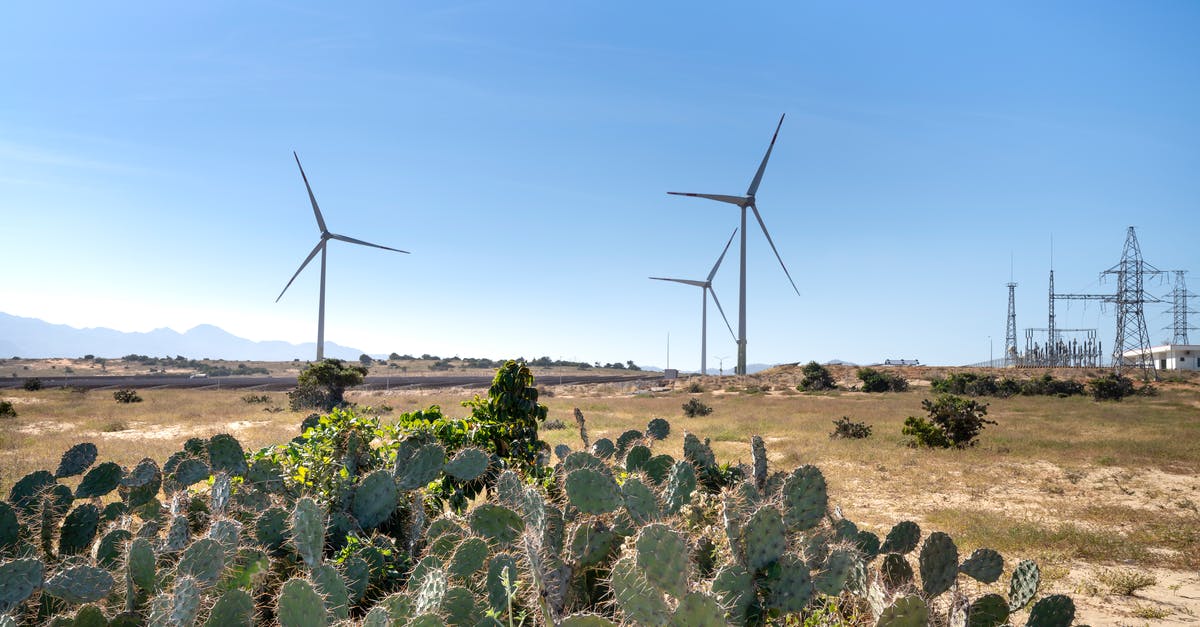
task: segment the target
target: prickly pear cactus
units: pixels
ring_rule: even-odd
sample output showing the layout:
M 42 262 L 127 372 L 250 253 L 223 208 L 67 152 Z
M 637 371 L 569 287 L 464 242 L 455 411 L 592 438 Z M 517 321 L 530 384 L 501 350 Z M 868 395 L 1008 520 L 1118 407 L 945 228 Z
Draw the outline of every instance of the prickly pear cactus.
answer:
M 942 532 L 933 532 L 926 540 L 920 552 L 919 565 L 922 583 L 922 590 L 927 598 L 932 598 L 948 590 L 954 584 L 958 571 L 958 551 L 952 539 L 946 534 Z
M 764 505 L 752 514 L 744 528 L 742 538 L 742 545 L 745 551 L 746 566 L 752 571 L 758 571 L 774 563 L 784 554 L 786 547 L 786 530 L 783 518 L 778 509 L 771 505 Z
M 132 509 L 148 504 L 155 499 L 162 485 L 162 474 L 156 462 L 149 458 L 144 458 L 121 480 L 120 491 L 127 506 Z
M 37 507 L 41 503 L 42 493 L 56 484 L 55 476 L 44 470 L 39 470 L 28 474 L 14 484 L 10 491 L 8 501 L 17 509 L 26 515 L 32 515 Z
M 195 484 L 208 478 L 211 474 L 209 466 L 206 460 L 193 457 L 182 457 L 172 471 L 166 471 L 164 466 L 164 471 L 169 474 L 172 482 L 179 488 L 187 488 Z
M 919 544 L 921 533 L 919 526 L 911 521 L 903 521 L 893 526 L 887 535 L 880 549 L 881 553 L 907 554 L 913 551 Z
M 281 627 L 325 627 L 330 624 L 329 617 L 326 612 L 324 601 L 311 584 L 306 580 L 299 578 L 292 578 L 282 585 L 276 603 L 276 614 Z
M 14 509 L 6 501 L 0 501 L 0 552 L 8 547 L 16 545 L 20 538 L 21 527 L 20 522 Z
M 628 478 L 621 487 L 626 511 L 635 524 L 644 525 L 656 519 L 659 514 L 659 504 L 653 492 L 638 477 L 634 476 Z
M 835 548 L 829 554 L 824 565 L 814 580 L 814 585 L 817 591 L 828 596 L 838 596 L 845 587 L 850 576 L 857 564 L 857 558 L 852 551 L 844 548 Z
M 123 476 L 123 471 L 120 465 L 110 461 L 102 463 L 89 471 L 85 476 L 75 491 L 75 498 L 95 498 L 107 495 L 118 487 Z
M 616 449 L 616 455 L 618 459 L 623 458 L 633 445 L 642 440 L 643 435 L 640 431 L 634 430 L 627 430 L 620 435 L 615 443 Z
M 754 435 L 751 439 L 751 443 L 753 467 L 753 474 L 755 487 L 761 492 L 765 491 L 766 487 L 768 472 L 768 463 L 766 449 L 764 441 L 762 437 L 758 435 Z
M 623 504 L 621 489 L 612 477 L 590 468 L 580 468 L 567 475 L 565 482 L 566 491 L 571 504 L 585 514 L 605 514 L 615 511 Z
M 512 543 L 520 534 L 524 527 L 524 520 L 514 511 L 504 507 L 485 503 L 472 510 L 469 517 L 470 528 L 476 533 L 499 545 L 506 545 Z
M 716 467 L 715 455 L 707 442 L 702 442 L 696 435 L 685 432 L 683 446 L 684 458 L 698 468 L 705 469 Z
M 670 620 L 669 625 L 673 627 L 723 627 L 727 624 L 725 618 L 725 610 L 716 599 L 709 595 L 696 591 L 688 593 L 680 602 Z
M 428 444 L 419 448 L 401 471 L 396 474 L 398 487 L 403 490 L 411 490 L 422 488 L 435 479 L 442 470 L 445 464 L 445 449 L 439 444 Z
M 646 436 L 652 440 L 659 441 L 664 440 L 669 436 L 671 428 L 669 422 L 662 418 L 654 418 L 648 423 L 646 431 Z
M 819 469 L 811 465 L 798 467 L 784 482 L 782 489 L 784 508 L 784 516 L 789 528 L 800 530 L 807 530 L 813 528 L 823 520 L 828 506 L 828 499 L 825 480 Z
M 105 598 L 113 588 L 114 580 L 108 572 L 100 568 L 84 565 L 80 565 L 60 570 L 44 582 L 44 592 L 73 604 L 92 603 Z
M 355 517 L 364 529 L 372 529 L 386 521 L 396 509 L 398 503 L 399 493 L 391 474 L 384 470 L 378 470 L 364 477 L 355 490 L 352 508 Z
M 64 519 L 60 533 L 59 542 L 59 557 L 73 555 L 85 552 L 89 549 L 96 535 L 100 519 L 100 509 L 91 503 L 85 503 L 74 508 Z
M 189 545 L 184 551 L 177 565 L 176 569 L 179 574 L 191 577 L 203 584 L 208 585 L 214 584 L 223 572 L 225 565 L 225 551 L 219 542 L 210 538 L 201 538 Z
M 986 548 L 978 548 L 960 564 L 959 571 L 985 584 L 993 583 L 998 580 L 1003 571 L 1003 557 L 996 551 Z
M 463 448 L 450 461 L 445 464 L 443 471 L 447 474 L 461 481 L 472 481 L 483 475 L 487 470 L 490 462 L 488 454 L 479 448 Z
M 661 590 L 677 598 L 682 598 L 686 591 L 690 567 L 687 543 L 680 533 L 661 523 L 654 523 L 643 528 L 636 540 L 637 566 L 644 574 L 647 581 Z
M 157 587 L 156 580 L 156 567 L 155 563 L 156 557 L 150 541 L 145 538 L 136 538 L 130 544 L 127 550 L 126 565 L 128 577 L 143 591 L 149 593 L 155 592 Z
M 319 595 L 323 598 L 326 610 L 337 620 L 346 620 L 349 615 L 349 593 L 344 580 L 334 567 L 326 564 L 322 564 L 313 568 L 310 579 Z
M 614 562 L 611 571 L 610 587 L 617 607 L 623 615 L 636 624 L 661 625 L 667 621 L 670 615 L 670 610 L 661 593 L 648 582 L 638 566 L 636 555 L 626 555 Z
M 599 458 L 607 460 L 615 454 L 616 450 L 615 444 L 609 438 L 601 438 L 592 443 L 590 448 L 590 452 Z
M 248 469 L 245 453 L 237 439 L 228 434 L 218 434 L 211 437 L 207 442 L 207 446 L 210 468 L 214 474 L 222 471 L 234 476 L 244 476 Z
M 664 512 L 669 515 L 677 514 L 683 506 L 690 502 L 697 486 L 697 481 L 694 467 L 691 463 L 682 460 L 674 463 L 667 478 L 663 494 L 664 498 Z
M 650 448 L 640 444 L 637 444 L 632 446 L 624 456 L 625 469 L 631 473 L 644 470 L 646 465 L 652 456 L 652 452 Z
M 118 567 L 123 561 L 123 549 L 126 543 L 132 540 L 132 534 L 129 530 L 121 528 L 115 528 L 104 534 L 93 550 L 93 558 L 98 566 L 111 571 Z
M 58 467 L 54 474 L 55 478 L 64 478 L 79 475 L 86 471 L 97 460 L 98 450 L 94 443 L 86 442 L 75 445 L 63 454 Z
M 236 625 L 247 625 L 252 624 L 255 608 L 253 598 L 243 590 L 234 588 L 224 592 L 213 607 L 203 627 L 226 627 Z
M 324 512 L 314 500 L 308 497 L 304 497 L 297 501 L 290 518 L 293 544 L 297 553 L 310 569 L 321 563 L 325 542 L 326 520 Z
M 1016 567 L 1011 575 L 1008 599 L 1008 604 L 1010 611 L 1016 611 L 1026 606 L 1036 594 L 1040 583 L 1040 571 L 1037 565 L 1031 560 L 1022 560 Z
M 975 600 L 970 606 L 967 612 L 967 627 L 999 627 L 1007 622 L 1010 614 L 1007 601 L 1000 594 L 987 594 Z
M 900 599 L 883 611 L 876 623 L 876 627 L 926 627 L 929 623 L 929 611 L 925 601 L 914 594 Z
M 26 558 L 0 564 L 0 614 L 6 613 L 29 597 L 34 591 L 42 586 L 44 574 L 44 565 L 39 559 Z
M 1071 598 L 1059 594 L 1045 597 L 1036 602 L 1031 609 L 1027 623 L 1027 627 L 1068 627 L 1073 622 L 1075 614 L 1075 607 Z

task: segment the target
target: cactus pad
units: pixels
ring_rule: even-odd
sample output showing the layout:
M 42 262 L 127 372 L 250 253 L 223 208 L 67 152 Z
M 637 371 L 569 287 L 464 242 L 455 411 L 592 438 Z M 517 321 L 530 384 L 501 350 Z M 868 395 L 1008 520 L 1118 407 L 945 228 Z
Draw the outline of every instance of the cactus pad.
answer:
M 227 434 L 218 434 L 211 437 L 207 443 L 209 463 L 212 473 L 225 472 L 233 476 L 242 476 L 246 474 L 248 468 L 242 446 L 234 436 Z
M 606 514 L 614 511 L 623 504 L 621 489 L 612 477 L 587 467 L 572 471 L 566 476 L 565 485 L 567 495 L 571 504 L 585 514 Z M 597 459 L 589 455 L 590 459 Z
M 471 481 L 477 479 L 487 471 L 490 461 L 489 455 L 481 449 L 472 447 L 462 449 L 444 466 L 443 471 L 447 474 L 462 481 Z
M 297 501 L 290 518 L 292 541 L 297 553 L 310 569 L 314 567 L 321 562 L 325 541 L 326 521 L 325 513 L 315 501 L 307 496 Z
M 24 601 L 38 588 L 42 586 L 44 574 L 44 565 L 40 560 L 31 558 L 24 558 L 0 564 L 0 614 L 4 614 Z
M 789 528 L 800 530 L 810 529 L 820 523 L 825 515 L 828 503 L 825 479 L 819 469 L 811 465 L 806 465 L 798 468 L 787 478 L 782 487 L 784 510 L 784 516 Z
M 363 478 L 355 490 L 353 500 L 352 511 L 361 526 L 365 529 L 375 528 L 384 522 L 390 517 L 397 507 L 399 495 L 396 485 L 390 473 L 384 470 L 378 470 Z
M 343 620 L 349 617 L 349 596 L 347 587 L 344 580 L 335 568 L 326 564 L 321 564 L 312 569 L 310 579 L 319 595 L 323 598 L 326 610 L 336 619 Z
M 563 469 L 566 474 L 582 468 L 588 468 L 606 474 L 611 474 L 611 471 L 607 465 L 597 457 L 587 452 L 581 451 L 573 451 L 563 461 Z
M 124 545 L 132 539 L 131 531 L 121 528 L 117 528 L 109 531 L 101 537 L 100 541 L 96 543 L 93 556 L 98 566 L 112 571 L 122 563 Z
M 283 552 L 287 538 L 288 513 L 279 507 L 272 507 L 261 513 L 254 523 L 254 534 L 257 543 L 277 555 Z
M 660 441 L 665 439 L 669 436 L 671 428 L 669 422 L 662 418 L 653 418 L 648 424 L 646 430 L 646 436 L 652 440 Z
M 483 618 L 483 614 L 478 607 L 471 591 L 464 587 L 456 586 L 448 588 L 442 600 L 441 608 L 448 625 L 459 627 L 475 627 Z
M 211 475 L 208 463 L 204 460 L 193 457 L 186 457 L 181 459 L 170 474 L 172 481 L 182 488 L 186 488 L 200 481 L 207 479 Z M 164 464 L 164 472 L 166 467 Z
M 776 562 L 784 553 L 786 546 L 785 527 L 782 515 L 773 505 L 764 505 L 755 512 L 746 523 L 742 535 L 742 544 L 745 551 L 746 565 L 752 572 L 760 570 Z
M 524 500 L 524 487 L 520 478 L 513 470 L 505 470 L 498 475 L 495 488 L 497 500 L 500 504 L 510 508 L 516 509 L 521 507 Z
M 156 462 L 149 458 L 143 458 L 121 481 L 120 491 L 127 505 L 131 509 L 144 505 L 155 499 L 161 487 L 162 481 L 162 474 Z
M 97 606 L 93 604 L 87 604 L 80 607 L 76 613 L 74 619 L 71 623 L 72 627 L 108 627 L 109 623 L 102 610 Z
M 958 550 L 950 536 L 939 531 L 929 535 L 922 547 L 919 558 L 919 566 L 922 583 L 922 590 L 927 598 L 932 598 L 948 590 L 954 584 L 958 571 Z
M 412 490 L 424 487 L 435 479 L 442 470 L 445 464 L 445 449 L 440 444 L 432 443 L 420 447 L 405 464 L 402 473 L 398 475 L 398 487 L 402 490 Z
M 894 591 L 900 588 L 911 584 L 914 578 L 914 572 L 904 555 L 896 553 L 886 553 L 879 566 L 879 571 L 882 582 L 888 591 Z
M 688 593 L 680 602 L 669 622 L 670 627 L 723 627 L 727 624 L 725 620 L 725 610 L 713 596 L 694 591 Z
M 613 442 L 607 438 L 600 438 L 593 443 L 589 451 L 594 455 L 602 459 L 608 459 L 612 457 L 616 451 L 616 448 Z
M 298 578 L 292 578 L 283 584 L 278 595 L 276 607 L 276 615 L 281 627 L 326 627 L 329 623 L 329 618 L 326 612 L 323 599 L 308 581 Z
M 449 564 L 448 575 L 466 583 L 472 583 L 475 573 L 482 568 L 487 559 L 489 552 L 489 547 L 483 539 L 476 537 L 471 537 L 462 541 L 454 552 Z
M 508 589 L 515 595 L 517 590 L 518 570 L 516 561 L 510 554 L 500 554 L 495 556 L 489 561 L 486 582 L 486 588 L 489 606 L 498 613 L 505 613 L 508 608 Z
M 108 494 L 117 488 L 123 476 L 123 470 L 120 465 L 110 461 L 102 463 L 89 471 L 85 476 L 75 491 L 75 498 L 91 498 L 100 497 Z
M 94 443 L 84 442 L 73 446 L 63 454 L 54 476 L 59 479 L 78 475 L 83 473 L 95 462 L 98 452 Z
M 671 613 L 661 594 L 648 583 L 638 567 L 634 556 L 628 555 L 617 560 L 613 565 L 611 571 L 610 587 L 617 606 L 630 621 L 638 624 L 661 625 L 665 623 Z
M 344 560 L 341 566 L 341 571 L 346 582 L 348 594 L 351 602 L 355 604 L 361 601 L 365 596 L 370 584 L 371 569 L 369 563 L 361 557 L 351 556 Z
M 390 627 L 391 623 L 391 619 L 386 609 L 380 606 L 376 606 L 363 617 L 362 627 Z
M 1036 563 L 1031 560 L 1022 560 L 1015 568 L 1011 576 L 1008 598 L 1008 608 L 1014 612 L 1026 606 L 1036 594 L 1040 583 L 1040 571 Z
M 647 581 L 661 590 L 677 598 L 682 598 L 687 589 L 689 565 L 687 542 L 680 533 L 661 523 L 654 523 L 643 528 L 636 539 L 637 565 L 644 574 Z
M 570 548 L 570 557 L 581 570 L 603 563 L 618 545 L 621 539 L 615 533 L 598 520 L 590 523 L 584 523 L 577 526 L 572 534 Z
M 633 521 L 638 525 L 644 525 L 657 518 L 659 513 L 659 504 L 654 494 L 638 477 L 634 476 L 627 479 L 621 488 L 626 509 Z
M 964 559 L 958 570 L 980 582 L 990 584 L 998 580 L 1003 571 L 1003 557 L 996 551 L 986 548 L 980 548 L 972 552 L 970 556 Z
M 898 600 L 883 610 L 876 623 L 876 627 L 926 627 L 929 623 L 929 611 L 925 601 L 915 595 L 909 595 Z
M 785 614 L 803 611 L 813 596 L 813 588 L 811 578 L 807 564 L 795 555 L 785 555 L 771 568 L 766 581 L 767 585 L 766 606 Z
M 559 444 L 554 447 L 554 453 L 556 457 L 558 457 L 561 462 L 568 455 L 571 453 L 571 447 L 565 444 Z
M 730 622 L 739 625 L 744 624 L 748 613 L 757 600 L 754 580 L 750 572 L 740 565 L 734 564 L 726 567 L 717 572 L 712 582 L 712 592 L 717 595 L 723 607 L 728 608 Z
M 643 470 L 646 464 L 652 458 L 652 452 L 649 447 L 640 444 L 636 444 L 624 455 L 625 469 L 631 473 Z
M 44 592 L 73 604 L 92 603 L 105 598 L 113 588 L 114 580 L 108 572 L 100 568 L 84 565 L 80 565 L 60 570 L 44 583 Z
M 27 515 L 32 514 L 41 500 L 42 492 L 57 484 L 55 478 L 49 471 L 39 470 L 28 474 L 14 484 L 10 491 L 8 500 L 13 506 Z
M 1031 609 L 1027 623 L 1027 627 L 1069 627 L 1075 618 L 1075 606 L 1072 599 L 1064 595 L 1057 594 L 1045 597 L 1037 601 Z
M 845 587 L 858 562 L 853 552 L 845 548 L 835 548 L 829 554 L 823 567 L 814 580 L 814 585 L 817 591 L 828 596 L 838 596 Z
M 255 609 L 253 598 L 243 590 L 234 588 L 223 593 L 212 608 L 204 627 L 228 627 L 234 625 L 252 625 Z
M 503 545 L 513 542 L 521 533 L 524 528 L 524 520 L 514 511 L 502 506 L 484 503 L 472 510 L 469 516 L 469 523 L 472 530 L 492 542 Z
M 201 538 L 194 542 L 185 549 L 178 563 L 176 570 L 180 574 L 192 577 L 202 584 L 209 585 L 214 584 L 220 576 L 225 566 L 225 554 L 224 549 L 219 542 L 210 538 Z
M 175 553 L 183 550 L 187 545 L 190 535 L 189 522 L 186 516 L 182 514 L 177 514 L 172 518 L 168 528 L 166 536 L 161 545 L 161 552 L 168 553 Z
M 558 623 L 559 627 L 616 627 L 616 623 L 614 623 L 610 620 L 601 616 L 593 614 L 573 614 L 564 618 Z
M 862 556 L 865 561 L 869 562 L 875 558 L 880 552 L 881 542 L 878 536 L 872 532 L 864 530 L 860 530 L 852 543 Z
M 207 536 L 219 542 L 229 556 L 234 554 L 238 548 L 241 536 L 242 524 L 236 521 L 228 519 L 221 519 L 215 521 L 210 525 Z
M 675 463 L 674 458 L 669 455 L 663 454 L 652 457 L 646 461 L 642 468 L 650 480 L 656 485 L 661 485 L 668 478 Z
M 95 538 L 100 518 L 99 508 L 89 502 L 72 509 L 63 522 L 59 540 L 59 556 L 74 555 L 87 551 Z
M 697 486 L 695 470 L 692 464 L 683 460 L 674 463 L 667 478 L 664 494 L 664 512 L 669 515 L 677 514 L 683 506 L 691 502 L 692 495 Z
M 987 594 L 975 600 L 968 609 L 966 622 L 968 627 L 999 627 L 1007 621 L 1010 614 L 1006 600 L 1000 594 Z
M 170 599 L 170 612 L 169 619 L 166 624 L 172 627 L 186 627 L 195 623 L 199 611 L 200 595 L 198 582 L 193 578 L 186 576 L 177 577 Z
M 642 432 L 630 429 L 624 432 L 618 437 L 615 444 L 616 448 L 616 455 L 619 459 L 625 456 L 630 447 L 642 440 L 643 436 Z
M 766 490 L 768 463 L 766 449 L 764 441 L 762 437 L 758 435 L 754 435 L 751 439 L 751 444 L 753 467 L 754 485 L 761 493 Z
M 6 501 L 0 501 L 0 550 L 15 545 L 19 541 L 21 529 L 20 522 L 14 509 Z
M 144 592 L 151 593 L 156 590 L 156 567 L 155 563 L 156 557 L 150 541 L 145 538 L 136 538 L 129 545 L 127 552 L 126 565 L 128 577 Z
M 702 442 L 696 435 L 685 432 L 683 446 L 684 458 L 698 468 L 705 469 L 716 467 L 715 455 L 707 442 Z
M 439 568 L 427 568 L 419 578 L 414 573 L 415 584 L 410 580 L 410 589 L 415 589 L 414 613 L 418 615 L 437 611 L 445 597 L 448 587 L 447 577 L 445 571 Z
M 887 535 L 880 549 L 880 553 L 887 553 L 906 554 L 914 550 L 919 544 L 921 534 L 920 527 L 913 521 L 903 521 L 894 525 Z

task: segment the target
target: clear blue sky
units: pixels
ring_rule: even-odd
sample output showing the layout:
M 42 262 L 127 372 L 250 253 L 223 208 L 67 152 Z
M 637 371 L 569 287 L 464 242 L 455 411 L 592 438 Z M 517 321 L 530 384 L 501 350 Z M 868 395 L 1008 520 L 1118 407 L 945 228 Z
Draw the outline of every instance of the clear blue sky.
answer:
M 819 3 L 433 2 L 340 6 L 323 3 L 13 3 L 0 10 L 0 196 L 5 276 L 0 311 L 79 326 L 105 326 L 130 331 L 211 323 L 251 339 L 315 340 L 318 268 L 310 266 L 278 304 L 273 301 L 319 234 L 290 151 L 298 150 L 331 230 L 413 252 L 408 255 L 330 243 L 327 340 L 373 352 L 500 357 L 520 355 L 664 365 L 668 332 L 673 367 L 696 368 L 699 361 L 699 293 L 695 288 L 649 281 L 648 275 L 703 279 L 737 221 L 733 206 L 665 195 L 667 190 L 744 194 L 780 113 L 788 114 L 758 197 L 760 210 L 803 295 L 796 298 L 757 227 L 749 235 L 749 362 L 845 359 L 864 363 L 891 357 L 952 365 L 986 359 L 989 335 L 1001 355 L 1011 252 L 1018 289 L 1018 327 L 1044 326 L 1051 236 L 1059 291 L 1113 291 L 1097 274 L 1118 261 L 1127 225 L 1137 225 L 1146 260 L 1163 269 L 1200 269 L 1200 3 L 1164 2 Z M 1060 304 L 1059 325 L 1098 327 L 1111 347 L 1112 310 Z M 714 284 L 736 329 L 736 242 Z M 709 358 L 737 355 L 735 344 L 710 310 Z M 1154 339 L 1170 321 L 1161 305 L 1147 310 Z

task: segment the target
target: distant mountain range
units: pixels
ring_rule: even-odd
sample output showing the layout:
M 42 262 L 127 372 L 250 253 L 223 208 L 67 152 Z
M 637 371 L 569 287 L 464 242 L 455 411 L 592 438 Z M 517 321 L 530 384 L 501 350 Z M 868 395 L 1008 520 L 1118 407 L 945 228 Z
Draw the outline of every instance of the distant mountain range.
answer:
M 290 361 L 294 359 L 311 360 L 316 354 L 315 343 L 293 344 L 281 341 L 254 341 L 238 337 L 212 325 L 199 325 L 183 333 L 166 328 L 145 332 L 128 333 L 105 328 L 91 328 L 83 329 L 0 313 L 0 358 L 16 357 L 31 358 L 62 357 L 78 358 L 89 353 L 98 357 L 115 358 L 130 354 L 140 354 L 152 356 L 183 356 L 194 359 L 217 359 L 255 361 Z M 328 357 L 356 360 L 364 351 L 326 342 L 325 353 Z

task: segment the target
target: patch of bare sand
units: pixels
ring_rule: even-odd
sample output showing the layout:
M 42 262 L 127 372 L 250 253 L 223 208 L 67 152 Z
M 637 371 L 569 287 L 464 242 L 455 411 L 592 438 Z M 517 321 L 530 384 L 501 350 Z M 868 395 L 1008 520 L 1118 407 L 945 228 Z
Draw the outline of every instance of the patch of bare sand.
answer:
M 16 432 L 35 436 L 66 431 L 75 428 L 75 423 L 52 421 L 39 421 L 24 425 L 15 429 Z
M 7 401 L 14 405 L 30 405 L 44 403 L 45 399 L 33 397 L 0 397 L 0 400 Z
M 104 432 L 99 434 L 101 438 L 120 440 L 136 440 L 145 439 L 158 440 L 185 439 L 208 429 L 188 428 L 181 425 L 162 425 L 132 422 L 126 430 L 113 432 Z
M 1179 625 L 1200 625 L 1200 574 L 1190 572 L 1160 569 L 1146 569 L 1142 571 L 1155 576 L 1157 583 L 1141 590 L 1132 596 L 1113 595 L 1097 586 L 1097 576 L 1103 569 L 1087 564 L 1071 564 L 1069 574 L 1057 583 L 1058 590 L 1071 595 L 1076 604 L 1076 624 L 1086 624 L 1095 627 L 1112 627 L 1147 624 L 1149 619 L 1136 613 L 1140 610 L 1152 609 L 1167 613 L 1165 617 L 1153 620 L 1153 624 Z

